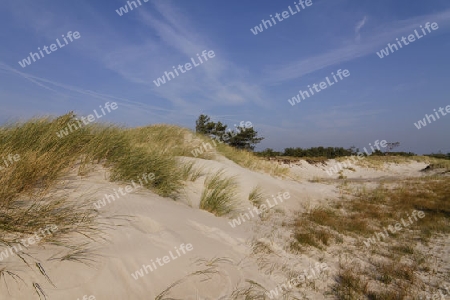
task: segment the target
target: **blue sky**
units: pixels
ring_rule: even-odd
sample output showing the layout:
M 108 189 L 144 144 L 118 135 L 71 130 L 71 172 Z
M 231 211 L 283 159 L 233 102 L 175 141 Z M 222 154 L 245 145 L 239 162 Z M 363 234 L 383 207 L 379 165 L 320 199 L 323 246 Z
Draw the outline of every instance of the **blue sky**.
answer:
M 116 101 L 120 107 L 100 120 L 131 126 L 139 126 L 158 123 L 169 123 L 194 128 L 196 119 L 202 112 L 231 126 L 242 121 L 251 121 L 264 140 L 256 149 L 322 146 L 366 147 L 375 140 L 400 141 L 401 147 L 397 150 L 424 153 L 435 151 L 450 152 L 450 116 L 444 116 L 419 130 L 413 124 L 435 109 L 449 105 L 450 3 L 446 0 L 380 0 L 312 0 L 312 5 L 255 36 L 250 30 L 272 15 L 294 8 L 294 1 L 178 0 L 149 1 L 121 16 L 115 11 L 128 3 L 120 0 L 68 1 L 2 0 L 0 39 L 0 123 L 46 115 L 60 115 L 72 110 L 81 115 L 87 115 L 107 101 Z M 293 106 L 287 101 L 309 85 L 319 83 L 339 69 L 349 69 L 351 76 Z M 411 34 L 427 22 L 438 22 L 438 29 L 382 59 L 375 54 L 397 38 Z M 159 87 L 152 82 L 179 63 L 183 65 L 204 50 L 214 50 L 215 57 Z M 78 31 L 82 37 L 23 68 L 17 63 L 45 45 L 49 46 L 69 31 Z

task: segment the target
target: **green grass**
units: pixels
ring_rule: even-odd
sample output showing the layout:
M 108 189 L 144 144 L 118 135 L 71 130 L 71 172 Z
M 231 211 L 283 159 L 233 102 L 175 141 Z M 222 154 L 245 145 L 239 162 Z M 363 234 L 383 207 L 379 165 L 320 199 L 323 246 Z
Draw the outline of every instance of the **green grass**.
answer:
M 183 163 L 181 157 L 192 156 L 192 146 L 211 139 L 204 137 L 200 137 L 188 129 L 163 124 L 129 129 L 114 125 L 100 124 L 93 124 L 79 128 L 63 137 L 58 137 L 57 133 L 71 124 L 77 124 L 76 116 L 71 112 L 58 118 L 43 117 L 17 123 L 8 124 L 0 128 L 0 157 L 18 154 L 21 159 L 7 168 L 0 169 L 0 243 L 7 245 L 14 243 L 20 235 L 34 232 L 45 224 L 52 223 L 68 232 L 72 224 L 89 223 L 93 221 L 95 214 L 82 200 L 76 207 L 59 196 L 49 196 L 49 192 L 53 190 L 69 172 L 77 171 L 79 176 L 86 176 L 95 164 L 100 164 L 109 169 L 111 181 L 131 181 L 144 174 L 155 173 L 155 179 L 144 184 L 149 189 L 160 195 L 177 199 L 187 180 L 196 181 L 203 173 L 202 168 L 196 168 L 193 163 Z M 201 207 L 218 215 L 222 215 L 232 210 L 232 199 L 235 195 L 236 183 L 232 178 L 223 178 L 220 171 L 206 180 Z M 272 164 L 268 164 L 250 153 L 236 150 L 222 143 L 218 148 L 240 164 L 253 169 L 265 170 L 275 175 L 285 174 L 287 170 Z M 256 189 L 250 197 L 257 201 L 258 193 Z
M 236 203 L 236 193 L 238 185 L 234 178 L 230 177 L 226 178 L 222 169 L 214 174 L 207 177 L 205 181 L 205 186 L 201 196 L 200 208 L 210 212 L 217 216 L 221 216 L 232 212 Z
M 257 185 L 257 186 L 254 187 L 250 193 L 248 199 L 254 206 L 259 207 L 262 203 L 264 199 L 264 196 L 261 187 Z
M 185 181 L 189 181 L 187 180 L 194 182 L 199 178 L 202 176 L 204 168 L 202 167 L 197 167 L 195 166 L 195 162 L 188 162 L 184 164 L 182 168 L 182 179 Z
M 110 181 L 128 181 L 135 180 L 144 174 L 155 173 L 155 179 L 144 183 L 147 188 L 162 196 L 177 198 L 187 179 L 196 180 L 202 171 L 180 161 L 180 156 L 188 154 L 190 149 L 183 139 L 192 133 L 187 129 L 166 125 L 159 125 L 129 129 L 112 125 L 92 124 L 78 129 L 61 138 L 56 135 L 70 124 L 77 122 L 72 112 L 57 118 L 37 118 L 24 122 L 8 124 L 0 128 L 0 157 L 19 154 L 20 160 L 0 170 L 0 251 L 18 244 L 21 238 L 27 237 L 50 224 L 56 225 L 59 229 L 54 234 L 40 241 L 41 244 L 50 243 L 66 248 L 71 246 L 62 240 L 65 235 L 76 232 L 88 238 L 96 238 L 98 232 L 97 211 L 93 209 L 91 199 L 85 197 L 75 200 L 69 200 L 63 195 L 56 193 L 64 188 L 63 182 L 65 176 L 72 172 L 82 176 L 87 175 L 94 165 L 101 164 L 110 171 Z M 33 259 L 26 249 L 23 262 L 33 269 L 34 264 L 28 261 Z M 4 262 L 0 262 L 0 271 L 7 275 L 15 274 L 13 270 L 6 269 Z M 78 254 L 69 256 L 73 259 L 83 260 L 84 249 L 79 249 Z

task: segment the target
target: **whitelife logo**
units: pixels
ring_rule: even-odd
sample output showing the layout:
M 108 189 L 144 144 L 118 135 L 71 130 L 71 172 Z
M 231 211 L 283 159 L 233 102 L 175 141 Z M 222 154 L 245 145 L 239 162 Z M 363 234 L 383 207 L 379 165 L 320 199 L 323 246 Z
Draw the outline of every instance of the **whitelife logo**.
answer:
M 425 114 L 425 118 L 422 120 L 420 120 L 416 123 L 414 123 L 417 129 L 421 129 L 421 128 L 426 126 L 427 125 L 426 120 L 428 120 L 428 123 L 431 124 L 431 122 L 430 118 L 434 121 L 436 121 L 436 119 L 432 114 L 430 115 Z M 446 113 L 444 112 L 444 108 L 441 107 L 437 110 L 443 115 L 441 116 L 446 116 L 449 112 L 450 114 L 450 105 L 447 105 L 445 108 Z M 439 115 L 436 110 L 437 109 L 433 109 L 437 119 L 440 119 Z
M 316 279 L 320 276 L 320 274 L 329 269 L 328 265 L 325 263 L 320 263 L 316 262 L 315 265 L 316 269 L 315 267 L 316 272 L 314 272 L 314 270 L 310 265 L 310 273 L 311 273 L 308 277 L 308 273 L 307 270 L 304 270 L 304 274 L 301 274 L 291 279 L 287 282 L 279 285 L 274 289 L 267 292 L 266 291 L 266 295 L 271 299 L 275 299 L 278 298 L 279 294 L 280 293 L 278 292 L 283 293 L 283 289 L 285 291 L 289 290 L 303 282 L 307 280 Z
M 380 239 L 380 236 L 384 239 L 389 236 L 389 234 L 387 230 L 388 228 L 391 233 L 395 233 L 402 230 L 402 227 L 399 221 L 393 226 L 389 225 L 387 229 L 384 226 L 384 232 L 386 236 L 381 232 L 379 232 L 375 233 L 375 237 L 371 238 L 368 238 L 367 241 L 363 241 L 367 248 L 368 247 L 372 244 L 377 244 L 377 238 L 379 243 Z M 418 221 L 417 216 L 421 219 L 425 217 L 425 213 L 422 211 L 418 211 L 414 210 L 412 213 L 412 217 L 413 217 L 415 221 Z M 405 228 L 414 223 L 411 219 L 411 215 L 410 217 L 408 213 L 409 225 L 407 221 L 406 224 L 403 218 L 402 217 L 401 222 Z
M 8 157 L 8 159 L 5 159 L 5 157 L 2 157 L 4 165 L 4 168 L 1 164 L 0 167 L 0 171 L 1 171 L 11 166 L 14 162 L 18 162 L 20 159 L 20 155 L 18 154 L 14 154 L 16 155 L 9 154 Z
M 326 171 L 329 176 L 333 176 L 333 174 L 337 174 L 339 171 L 349 167 L 354 163 L 355 163 L 356 159 L 361 160 L 365 158 L 366 157 L 363 152 L 358 152 L 356 156 L 353 155 L 349 157 L 351 158 L 346 160 L 341 163 L 338 163 L 331 167 L 327 170 Z M 379 140 L 376 140 L 373 147 L 371 143 L 368 144 L 374 153 L 375 151 L 374 147 L 376 147 L 380 152 L 381 150 L 380 146 L 384 148 L 387 146 L 387 141 L 383 139 L 380 143 Z M 366 147 L 362 148 L 368 157 L 372 154 L 367 151 Z
M 46 54 L 50 54 L 64 47 L 69 44 L 69 43 L 64 35 L 62 35 L 65 44 L 61 44 L 60 40 L 57 37 L 56 41 L 59 47 L 59 49 L 56 44 L 51 44 L 50 47 L 44 46 L 42 50 L 40 49 L 42 48 L 38 47 L 39 53 L 35 53 L 31 52 L 29 56 L 21 61 L 18 62 L 21 67 L 24 68 L 27 66 L 31 65 L 31 59 L 35 62 L 36 62 L 36 58 L 39 60 L 44 57 L 43 49 L 44 50 Z M 67 38 L 72 42 L 77 39 L 81 38 L 80 32 L 76 31 L 72 33 L 70 30 L 67 34 Z M 48 49 L 52 50 L 49 53 Z
M 64 128 L 55 134 L 60 138 L 62 138 L 75 131 L 83 127 L 83 124 L 87 125 L 101 118 L 106 115 L 106 113 L 104 109 L 106 109 L 108 113 L 111 113 L 111 110 L 115 110 L 119 107 L 118 106 L 116 102 L 111 102 L 113 103 L 106 102 L 103 108 L 101 105 L 99 106 L 101 110 L 102 114 L 103 115 L 99 115 L 95 109 L 93 111 L 95 115 L 91 114 L 86 117 L 81 117 L 81 121 L 77 118 L 73 118 L 77 121 L 77 125 L 76 123 L 71 123 L 69 124 Z
M 420 25 L 421 30 L 424 35 L 420 35 L 415 29 L 414 32 L 416 34 L 410 34 L 406 39 L 403 35 L 400 41 L 397 37 L 396 39 L 398 46 L 395 43 L 393 44 L 388 43 L 386 48 L 383 49 L 376 53 L 380 59 L 385 58 L 383 57 L 389 56 L 390 52 L 393 53 L 397 51 L 403 47 L 401 42 L 403 42 L 403 45 L 406 46 L 415 41 L 416 41 L 416 36 L 418 40 L 419 39 L 427 35 L 427 32 L 424 30 L 427 29 L 428 33 L 431 33 L 430 27 L 432 30 L 436 30 L 439 28 L 437 23 L 435 22 L 432 23 L 428 22 L 425 25 L 425 29 Z M 409 43 L 405 40 L 408 39 Z
M 148 174 L 146 173 L 141 176 L 138 176 L 139 182 L 141 184 L 137 184 L 132 180 L 130 185 L 128 185 L 123 189 L 122 187 L 118 188 L 119 193 L 123 196 L 127 196 L 126 195 L 138 190 L 144 186 L 143 181 L 142 183 L 141 177 L 148 185 L 149 181 L 149 180 L 152 181 L 156 178 L 154 173 L 152 173 Z M 106 202 L 110 203 L 115 201 L 119 199 L 121 197 L 120 196 L 116 190 L 117 189 L 113 189 L 116 197 L 115 198 L 113 194 L 105 194 L 103 198 L 95 203 L 93 204 L 96 209 L 100 209 L 102 207 L 106 206 Z
M 331 73 L 334 80 L 334 82 L 330 81 L 329 77 L 328 76 L 325 78 L 327 82 L 323 81 L 318 84 L 314 83 L 312 86 L 308 85 L 309 90 L 311 94 L 311 96 L 315 94 L 314 93 L 313 89 L 318 93 L 322 90 L 324 90 L 329 87 L 340 81 L 336 78 L 336 76 L 337 75 L 341 81 L 346 78 L 350 76 L 350 72 L 346 69 L 342 71 L 341 69 L 340 69 L 336 71 L 336 75 L 334 74 L 334 72 Z M 288 99 L 288 101 L 293 107 L 296 103 L 300 103 L 303 98 L 303 101 L 304 100 L 310 97 L 310 95 L 308 91 L 304 91 L 300 90 L 298 94 L 291 99 Z M 300 100 L 300 95 L 302 98 Z M 320 87 L 320 89 L 317 88 Z
M 189 62 L 184 65 L 185 70 L 183 70 L 183 65 L 179 64 L 177 68 L 173 65 L 173 69 L 178 78 L 180 75 L 177 70 L 178 69 L 183 74 L 192 69 L 192 65 L 195 67 L 199 66 L 204 63 L 202 59 L 198 53 L 197 52 L 197 56 L 200 63 L 198 65 L 192 56 L 191 58 L 192 64 Z M 156 86 L 159 87 L 164 84 L 166 83 L 166 79 L 167 77 L 167 81 L 172 81 L 170 80 L 175 79 L 175 77 L 174 73 L 170 71 L 168 72 L 166 71 L 163 76 L 153 81 Z M 210 58 L 214 58 L 215 54 L 213 50 L 211 50 L 206 53 L 206 50 L 204 50 L 201 55 L 204 59 L 206 61 L 208 61 L 208 57 Z M 172 76 L 172 78 L 169 77 Z
M 195 149 L 191 151 L 192 155 L 195 157 L 201 155 L 209 150 L 213 150 L 217 145 L 216 140 L 220 143 L 226 142 L 228 141 L 239 134 L 244 129 L 253 127 L 252 123 L 248 120 L 244 125 L 244 121 L 241 121 L 239 126 L 237 128 L 235 123 L 234 125 L 236 128 L 236 130 L 227 129 L 221 136 L 214 136 L 212 139 L 214 146 L 215 147 L 212 146 L 210 142 L 203 142 L 202 145 Z
M 277 199 L 280 200 L 280 203 L 284 203 L 282 202 L 290 198 L 290 193 L 288 192 L 281 193 L 279 193 L 277 198 L 276 199 L 274 195 L 272 195 L 272 199 L 274 200 L 274 204 L 272 205 L 269 200 L 270 199 L 266 199 L 267 206 L 266 204 L 262 204 L 258 207 L 248 208 L 248 213 L 249 211 L 250 215 L 246 213 L 242 214 L 242 212 L 239 217 L 234 219 L 230 222 L 228 222 L 232 228 L 234 228 L 239 225 L 240 225 L 246 221 L 244 217 L 244 216 L 249 220 L 255 217 L 253 213 L 254 210 L 257 215 L 259 215 L 265 212 L 266 210 L 274 207 L 279 204 L 277 200 Z
M 81 298 L 77 298 L 77 300 L 96 300 L 96 297 L 92 295 L 88 296 L 89 295 L 84 295 L 83 298 L 79 299 Z
M 156 261 L 160 267 L 164 266 L 164 264 L 168 264 L 169 262 L 178 258 L 181 257 L 180 251 L 184 254 L 188 252 L 193 250 L 193 246 L 189 243 L 185 245 L 183 242 L 179 247 L 174 247 L 177 255 L 176 257 L 172 252 L 172 251 L 173 250 L 169 251 L 170 257 L 167 255 L 162 258 L 162 259 L 158 257 L 158 258 L 155 259 Z M 132 274 L 130 275 L 136 280 L 137 280 L 142 277 L 144 277 L 146 273 L 147 274 L 149 274 L 148 269 L 151 273 L 152 272 L 158 268 L 156 265 L 154 260 L 152 258 L 151 263 L 151 265 L 142 265 L 144 266 Z M 144 273 L 145 270 L 145 274 Z
M 50 235 L 54 234 L 58 229 L 57 225 L 52 224 L 54 225 L 47 225 L 44 229 L 40 228 L 39 232 L 35 232 L 34 235 L 31 236 L 25 239 L 21 239 L 20 241 L 22 241 L 16 246 L 11 246 L 5 250 L 0 252 L 0 262 L 7 259 L 10 255 L 13 255 L 19 252 L 19 251 L 23 251 L 22 245 L 26 248 L 27 248 L 31 245 L 33 245 L 43 239 Z M 42 237 L 39 236 L 41 235 Z
M 289 10 L 290 11 L 284 11 L 280 14 L 281 13 L 276 13 L 275 16 L 279 22 L 283 21 L 291 16 L 293 16 L 301 11 L 307 9 L 305 8 L 313 5 L 312 0 L 307 0 L 305 1 L 301 0 L 299 1 L 294 3 L 297 10 L 297 11 L 293 10 L 291 6 L 288 6 Z M 263 22 L 258 25 L 250 29 L 253 34 L 256 35 L 263 32 L 264 31 L 263 24 L 265 28 L 266 29 L 270 28 L 266 25 L 268 25 L 271 27 L 277 24 L 275 19 L 271 14 L 270 17 L 272 21 L 268 20 L 260 20 Z M 302 8 L 300 10 L 299 4 Z M 279 17 L 281 16 L 282 18 Z
M 127 5 L 121 7 L 117 10 L 116 11 L 119 16 L 123 16 L 125 14 L 129 12 L 128 9 L 129 6 L 131 12 L 135 7 L 136 8 L 138 8 L 138 6 L 135 1 L 127 1 Z M 138 0 L 137 1 L 139 3 L 139 7 L 142 6 L 141 0 Z M 145 3 L 149 2 L 149 0 L 142 0 Z M 133 7 L 132 5 L 134 5 L 134 8 Z M 128 8 L 127 6 L 128 4 Z

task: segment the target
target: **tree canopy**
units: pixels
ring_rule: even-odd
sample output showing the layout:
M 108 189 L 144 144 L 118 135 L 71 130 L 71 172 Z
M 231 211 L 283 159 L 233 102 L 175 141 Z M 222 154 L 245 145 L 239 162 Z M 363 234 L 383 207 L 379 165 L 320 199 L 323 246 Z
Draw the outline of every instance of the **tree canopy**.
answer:
M 220 122 L 212 122 L 209 116 L 201 114 L 196 121 L 196 132 L 202 134 L 207 135 L 212 138 L 216 139 L 238 149 L 253 150 L 257 144 L 261 142 L 265 138 L 261 137 L 258 137 L 258 134 L 253 127 L 247 127 L 239 126 L 234 129 L 227 129 L 227 125 Z

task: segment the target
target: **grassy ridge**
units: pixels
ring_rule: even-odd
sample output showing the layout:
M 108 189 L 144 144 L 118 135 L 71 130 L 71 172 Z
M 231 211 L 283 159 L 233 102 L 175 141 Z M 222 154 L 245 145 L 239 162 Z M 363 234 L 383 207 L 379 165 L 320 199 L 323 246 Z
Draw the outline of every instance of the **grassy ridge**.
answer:
M 233 161 L 239 165 L 245 168 L 256 171 L 261 171 L 269 174 L 273 176 L 289 176 L 289 168 L 288 168 L 269 162 L 262 158 L 256 156 L 254 153 L 243 150 L 239 150 L 229 146 L 225 144 L 218 144 L 217 148 L 218 152 L 227 158 Z
M 55 224 L 60 228 L 67 228 L 81 220 L 89 221 L 86 214 L 92 217 L 90 210 L 76 210 L 59 197 L 50 199 L 46 196 L 50 189 L 58 183 L 59 179 L 75 167 L 79 166 L 79 175 L 83 175 L 89 164 L 102 163 L 111 170 L 111 180 L 129 181 L 145 173 L 155 173 L 155 180 L 148 182 L 146 187 L 163 196 L 175 197 L 183 185 L 183 180 L 193 169 L 179 168 L 176 155 L 182 155 L 185 151 L 178 141 L 187 130 L 162 125 L 131 129 L 126 129 L 110 125 L 92 125 L 80 128 L 61 138 L 56 133 L 70 124 L 76 122 L 75 115 L 70 113 L 55 119 L 47 118 L 33 119 L 23 123 L 10 124 L 0 128 L 0 157 L 7 158 L 9 154 L 19 154 L 21 159 L 0 171 L 0 242 L 9 245 L 16 240 L 15 234 L 31 233 L 49 223 Z M 60 218 L 71 214 L 71 218 Z M 171 147 L 178 144 L 178 148 Z
M 20 160 L 4 169 L 0 169 L 0 233 L 32 233 L 45 223 L 54 222 L 60 228 L 70 227 L 75 221 L 71 218 L 66 222 L 57 216 L 57 210 L 62 216 L 66 212 L 87 221 L 85 209 L 74 210 L 60 199 L 50 199 L 46 195 L 58 183 L 62 177 L 75 168 L 78 168 L 78 175 L 86 175 L 91 165 L 102 164 L 111 171 L 110 181 L 131 181 L 146 173 L 155 173 L 155 180 L 145 183 L 147 187 L 162 196 L 176 198 L 187 179 L 194 180 L 200 176 L 201 171 L 188 164 L 180 162 L 180 157 L 193 157 L 192 150 L 206 142 L 213 142 L 210 138 L 197 135 L 186 129 L 169 125 L 156 125 L 129 129 L 111 125 L 91 124 L 87 126 L 77 126 L 76 130 L 68 131 L 68 135 L 57 135 L 72 124 L 80 123 L 72 112 L 57 118 L 38 118 L 21 123 L 9 124 L 0 128 L 0 157 L 19 154 Z M 218 143 L 214 151 L 206 151 L 203 158 L 215 157 L 216 151 L 246 168 L 268 172 L 273 175 L 284 175 L 288 173 L 287 169 L 262 160 L 251 153 L 236 150 L 229 146 Z M 231 195 L 214 194 L 215 184 L 234 185 L 226 179 L 215 177 L 208 178 L 201 207 L 220 215 L 229 210 L 226 201 L 216 207 L 223 197 L 227 198 Z M 15 239 L 1 238 L 0 243 L 9 244 Z M 46 197 L 47 210 L 43 208 L 42 199 Z
M 159 195 L 176 199 L 187 180 L 194 181 L 202 175 L 202 169 L 194 167 L 194 162 L 183 162 L 182 156 L 192 156 L 191 149 L 209 138 L 197 136 L 190 131 L 176 126 L 158 125 L 128 129 L 112 125 L 93 124 L 82 127 L 73 112 L 57 118 L 39 118 L 20 123 L 9 124 L 0 128 L 0 201 L 0 252 L 8 254 L 0 259 L 0 278 L 10 278 L 12 282 L 24 281 L 19 273 L 10 264 L 8 252 L 22 244 L 20 251 L 15 253 L 28 268 L 43 275 L 44 280 L 50 280 L 46 274 L 46 263 L 38 263 L 21 240 L 30 236 L 49 225 L 54 225 L 58 229 L 54 234 L 41 238 L 40 243 L 51 243 L 65 248 L 61 257 L 53 258 L 58 260 L 91 261 L 85 248 L 89 243 L 73 245 L 65 240 L 65 234 L 76 232 L 91 239 L 98 233 L 97 212 L 93 207 L 90 198 L 70 199 L 64 194 L 63 179 L 66 175 L 74 171 L 81 176 L 87 175 L 94 164 L 101 164 L 110 171 L 110 181 L 131 181 L 145 174 L 154 173 L 154 179 L 143 184 Z M 200 207 L 219 215 L 229 213 L 233 208 L 234 188 L 236 184 L 233 179 L 222 178 L 222 172 L 207 178 Z M 46 294 L 38 281 L 30 283 L 40 297 Z M 21 158 L 13 162 L 3 162 L 10 157 Z M 70 124 L 79 124 L 74 130 L 68 130 Z M 61 129 L 68 133 L 63 136 Z

